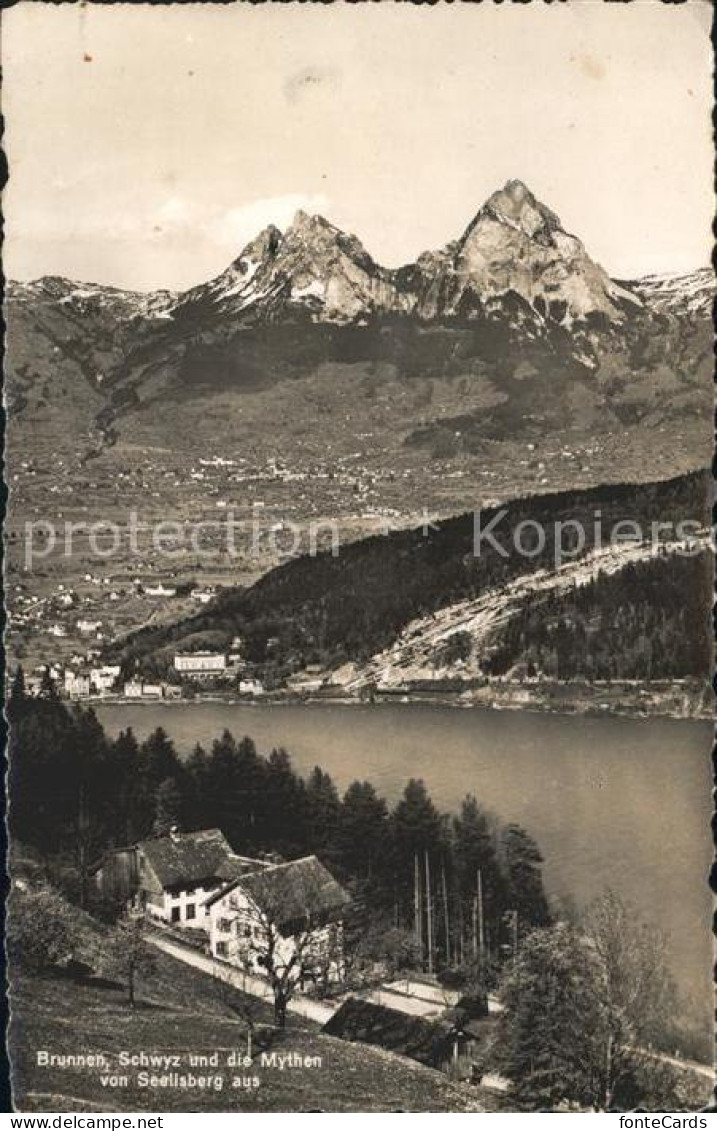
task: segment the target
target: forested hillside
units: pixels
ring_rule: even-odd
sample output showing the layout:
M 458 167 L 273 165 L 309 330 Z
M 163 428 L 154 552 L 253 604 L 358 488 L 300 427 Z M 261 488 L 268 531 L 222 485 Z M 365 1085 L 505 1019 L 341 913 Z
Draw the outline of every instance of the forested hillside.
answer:
M 485 669 L 491 674 L 504 674 L 520 662 L 528 676 L 539 674 L 559 679 L 576 678 L 611 680 L 629 679 L 646 680 L 710 676 L 713 652 L 710 613 L 710 598 L 713 576 L 713 555 L 704 552 L 695 557 L 672 555 L 626 565 L 619 573 L 599 575 L 586 585 L 524 605 L 503 627 Z
M 472 512 L 422 528 L 377 536 L 344 546 L 335 557 L 329 552 L 294 559 L 265 575 L 251 589 L 226 590 L 202 612 L 172 626 L 144 629 L 112 648 L 112 654 L 129 667 L 166 674 L 175 651 L 227 646 L 237 635 L 244 642 L 245 656 L 267 679 L 278 679 L 311 663 L 334 668 L 347 660 L 364 661 L 389 646 L 412 620 L 543 570 L 555 569 L 555 538 L 569 549 L 568 524 L 579 522 L 584 530 L 584 554 L 607 540 L 619 521 L 637 524 L 645 540 L 652 538 L 652 523 L 663 523 L 662 537 L 675 541 L 678 526 L 689 521 L 704 528 L 709 524 L 709 475 L 706 471 L 658 483 L 621 485 L 522 499 L 480 515 L 484 531 L 496 515 L 502 515 L 490 532 L 502 551 L 486 540 L 476 547 L 476 520 Z M 677 613 L 663 621 L 662 655 L 671 654 L 670 671 L 677 667 L 679 652 L 670 637 L 677 631 L 686 642 L 702 631 L 710 595 L 698 586 L 680 621 Z M 656 601 L 662 607 L 661 586 L 673 567 L 671 558 L 641 598 L 640 627 L 649 631 L 654 622 L 646 610 Z M 538 523 L 546 531 L 544 548 L 531 547 L 527 532 L 522 541 L 531 554 L 517 552 L 514 533 L 520 522 Z M 606 624 L 614 614 L 613 600 L 621 591 L 607 584 L 596 591 L 592 599 L 605 605 L 603 616 Z M 515 650 L 507 646 L 504 664 Z M 557 523 L 567 524 L 561 536 Z

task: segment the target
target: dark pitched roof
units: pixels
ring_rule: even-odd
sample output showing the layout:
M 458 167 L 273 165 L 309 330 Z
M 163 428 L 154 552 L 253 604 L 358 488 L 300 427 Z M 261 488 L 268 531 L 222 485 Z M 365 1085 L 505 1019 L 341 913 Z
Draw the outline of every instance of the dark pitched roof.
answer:
M 283 933 L 290 933 L 293 927 L 300 928 L 306 925 L 307 918 L 312 925 L 324 924 L 338 918 L 350 902 L 350 897 L 314 855 L 282 864 L 261 868 L 243 875 L 206 901 L 208 907 L 233 889 L 240 887 L 262 911 L 278 924 Z
M 163 887 L 170 888 L 218 877 L 220 868 L 232 854 L 230 846 L 220 829 L 211 829 L 187 834 L 178 834 L 143 841 L 137 846 L 143 853 Z
M 231 882 L 251 872 L 264 869 L 270 866 L 266 861 L 236 855 L 232 853 L 220 864 L 217 872 L 217 876 L 224 881 Z
M 364 1043 L 380 1047 L 406 1056 L 430 1067 L 435 1067 L 441 1064 L 451 1052 L 451 1025 L 407 1014 L 379 1004 L 351 997 L 344 1001 L 338 1010 L 323 1027 L 323 1033 L 348 1041 Z

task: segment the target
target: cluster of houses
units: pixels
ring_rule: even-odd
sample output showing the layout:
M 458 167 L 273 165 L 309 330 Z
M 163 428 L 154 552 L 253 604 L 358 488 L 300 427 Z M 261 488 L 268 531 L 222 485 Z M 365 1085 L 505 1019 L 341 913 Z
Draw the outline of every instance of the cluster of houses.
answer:
M 236 854 L 218 828 L 186 833 L 173 830 L 168 835 L 146 839 L 134 845 L 108 851 L 91 871 L 98 895 L 115 903 L 126 903 L 131 913 L 146 915 L 157 924 L 184 934 L 215 959 L 256 977 L 266 977 L 270 971 L 294 966 L 300 972 L 299 987 L 305 991 L 313 984 L 331 992 L 334 1000 L 323 1031 L 346 1041 L 365 1043 L 407 1056 L 419 1063 L 492 1086 L 478 1065 L 490 1035 L 489 1003 L 470 1000 L 419 974 L 353 994 L 341 993 L 346 972 L 344 927 L 351 898 L 315 855 L 286 862 L 270 855 L 254 858 Z
M 59 687 L 64 696 L 74 701 L 97 697 L 106 697 L 121 696 L 133 699 L 167 699 L 181 696 L 181 688 L 161 682 L 147 682 L 137 679 L 123 681 L 120 666 L 115 664 L 91 666 L 81 662 L 65 669 L 48 670 L 50 675 Z
M 117 605 L 125 600 L 143 598 L 158 600 L 185 597 L 200 604 L 208 604 L 218 593 L 217 585 L 195 585 L 189 590 L 175 579 L 144 580 L 138 576 L 123 584 L 118 584 L 116 578 L 86 573 L 75 588 L 59 582 L 55 591 L 43 597 L 25 592 L 26 586 L 22 583 L 14 584 L 12 598 L 12 624 L 15 629 L 24 629 L 35 625 L 39 626 L 51 636 L 60 639 L 80 637 L 101 642 L 111 638 L 113 634 L 113 614 L 107 606 L 107 602 Z M 88 594 L 87 586 L 98 587 L 100 594 Z M 98 615 L 101 610 L 106 619 Z
M 173 675 L 166 679 L 145 679 L 138 675 L 125 679 L 118 664 L 98 664 L 99 652 L 95 651 L 84 656 L 74 655 L 66 666 L 55 663 L 38 667 L 26 682 L 29 695 L 41 695 L 46 675 L 50 677 L 61 695 L 74 701 L 100 697 L 108 698 L 119 697 L 134 700 L 174 700 L 182 697 L 184 687 L 202 687 L 225 685 L 243 696 L 260 697 L 266 694 L 265 684 L 242 664 L 240 653 L 200 651 L 176 654 L 172 662 Z M 287 678 L 286 685 L 289 690 L 298 694 L 314 693 L 329 686 L 327 674 L 321 665 L 308 665 L 305 669 Z
M 124 698 L 133 699 L 167 700 L 181 698 L 181 687 L 163 682 L 155 682 L 138 679 L 131 679 L 122 684 L 118 691 Z
M 87 698 L 92 695 L 101 695 L 112 692 L 116 689 L 121 673 L 120 665 L 104 665 L 94 668 L 75 670 L 69 668 L 65 670 L 63 684 L 65 695 L 71 699 Z
M 185 685 L 231 684 L 241 695 L 260 696 L 266 692 L 262 681 L 250 674 L 242 664 L 239 639 L 235 639 L 229 652 L 200 651 L 175 655 L 173 659 L 173 678 L 148 680 L 138 676 L 124 678 L 119 664 L 100 664 L 100 650 L 91 650 L 85 655 L 73 655 L 66 665 L 56 663 L 38 666 L 27 681 L 27 692 L 31 695 L 42 695 L 48 675 L 61 695 L 73 701 L 99 697 L 121 697 L 134 700 L 167 700 L 181 698 Z
M 274 961 L 289 962 L 301 946 L 304 978 L 312 976 L 311 962 L 305 963 L 308 954 L 321 966 L 321 978 L 336 982 L 341 979 L 343 962 L 343 920 L 350 898 L 315 855 L 284 863 L 272 857 L 252 858 L 235 854 L 220 829 L 212 829 L 189 833 L 172 832 L 167 836 L 150 838 L 134 845 L 108 851 L 91 872 L 98 895 L 114 902 L 126 902 L 133 911 L 143 913 L 158 922 L 205 935 L 205 947 L 212 956 L 258 976 L 266 972 L 266 954 L 270 947 Z

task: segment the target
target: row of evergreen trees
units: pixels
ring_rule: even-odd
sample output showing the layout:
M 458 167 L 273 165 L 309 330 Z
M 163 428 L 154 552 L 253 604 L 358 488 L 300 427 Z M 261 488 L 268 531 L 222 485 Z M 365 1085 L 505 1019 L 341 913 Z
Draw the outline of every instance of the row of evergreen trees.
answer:
M 439 813 L 422 780 L 409 781 L 399 801 L 391 808 L 368 781 L 354 781 L 341 796 L 330 776 L 317 765 L 305 779 L 294 770 L 288 752 L 280 748 L 262 756 L 251 738 L 235 739 L 227 730 L 206 749 L 199 745 L 183 760 L 161 726 L 140 743 L 130 728 L 109 739 L 92 709 L 67 708 L 51 691 L 36 700 L 25 695 L 21 673 L 15 679 L 7 708 L 11 724 L 10 821 L 13 839 L 36 850 L 66 892 L 85 905 L 90 898 L 89 869 L 106 849 L 167 832 L 174 824 L 184 830 L 219 827 L 240 854 L 275 853 L 288 859 L 315 852 L 350 889 L 371 918 L 413 933 L 422 958 L 432 965 L 458 965 L 481 952 L 497 955 L 521 933 L 549 921 L 539 850 L 529 834 L 516 825 L 503 826 L 467 795 L 456 817 Z

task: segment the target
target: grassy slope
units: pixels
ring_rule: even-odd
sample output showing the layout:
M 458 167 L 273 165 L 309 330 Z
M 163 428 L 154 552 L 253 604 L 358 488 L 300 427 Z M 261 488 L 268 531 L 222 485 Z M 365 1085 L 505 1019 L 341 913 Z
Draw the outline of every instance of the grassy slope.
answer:
M 141 1002 L 134 1014 L 127 1008 L 123 988 L 102 981 L 81 984 L 62 978 L 14 978 L 12 996 L 11 1048 L 15 1107 L 22 1111 L 318 1111 L 414 1111 L 449 1112 L 486 1110 L 484 1095 L 472 1088 L 455 1086 L 445 1076 L 385 1052 L 325 1037 L 306 1023 L 290 1018 L 286 1032 L 273 1043 L 272 1050 L 323 1057 L 323 1067 L 310 1069 L 256 1069 L 262 1082 L 256 1091 L 233 1090 L 225 1084 L 224 1092 L 165 1089 L 150 1091 L 131 1083 L 139 1069 L 118 1069 L 116 1060 L 121 1050 L 178 1053 L 245 1049 L 245 1025 L 216 999 L 211 979 L 165 955 L 158 955 L 157 973 L 143 988 Z M 98 1070 L 46 1068 L 35 1065 L 38 1048 L 57 1054 L 104 1053 L 110 1058 L 111 1070 L 129 1072 L 130 1087 L 109 1089 L 101 1086 Z M 270 1022 L 269 1008 L 257 1004 L 258 1021 Z M 236 1070 L 238 1075 L 253 1075 L 253 1071 Z M 230 1079 L 232 1070 L 222 1070 Z

